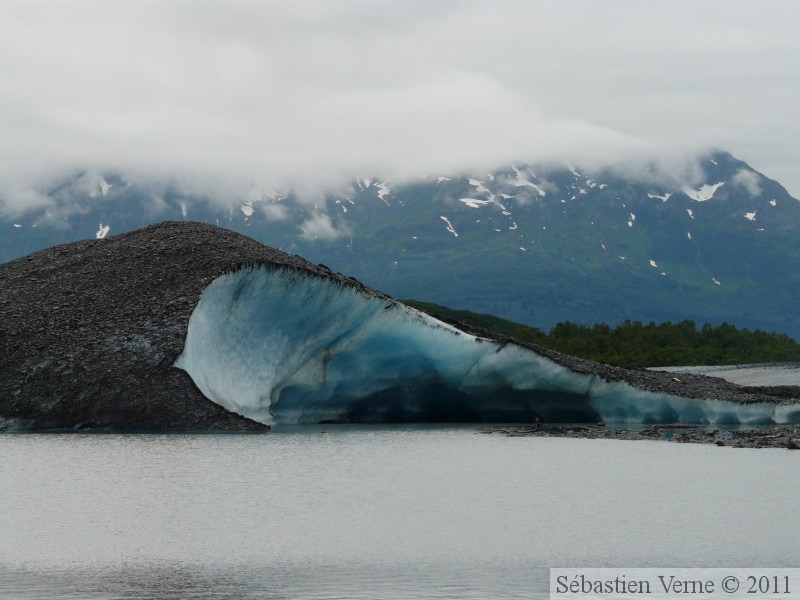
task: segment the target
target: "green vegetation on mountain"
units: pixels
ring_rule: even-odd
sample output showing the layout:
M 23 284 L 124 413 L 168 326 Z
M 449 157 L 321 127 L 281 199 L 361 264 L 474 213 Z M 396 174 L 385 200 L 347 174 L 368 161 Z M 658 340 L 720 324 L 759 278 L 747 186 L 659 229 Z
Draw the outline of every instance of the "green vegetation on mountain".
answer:
M 432 316 L 449 322 L 461 322 L 575 356 L 618 366 L 630 367 L 712 365 L 794 361 L 800 361 L 800 344 L 788 335 L 755 330 L 741 329 L 727 323 L 716 326 L 705 324 L 699 329 L 694 321 L 686 320 L 676 323 L 667 322 L 659 324 L 627 320 L 613 328 L 606 324 L 582 325 L 566 321 L 558 323 L 549 332 L 490 315 L 461 310 L 456 310 L 435 304 L 407 299 L 407 304 Z

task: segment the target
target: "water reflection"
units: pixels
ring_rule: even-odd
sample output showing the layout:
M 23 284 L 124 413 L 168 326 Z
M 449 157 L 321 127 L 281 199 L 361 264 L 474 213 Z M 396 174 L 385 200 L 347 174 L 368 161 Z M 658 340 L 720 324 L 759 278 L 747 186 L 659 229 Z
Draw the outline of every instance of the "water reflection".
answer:
M 34 600 L 58 598 L 66 600 L 227 600 L 350 599 L 409 599 L 534 598 L 547 596 L 548 572 L 546 568 L 526 568 L 522 574 L 519 568 L 488 572 L 454 568 L 433 568 L 410 564 L 402 568 L 384 568 L 361 565 L 343 569 L 341 565 L 228 566 L 224 569 L 198 565 L 134 565 L 123 568 L 84 568 L 40 570 L 0 568 L 0 597 L 9 600 Z

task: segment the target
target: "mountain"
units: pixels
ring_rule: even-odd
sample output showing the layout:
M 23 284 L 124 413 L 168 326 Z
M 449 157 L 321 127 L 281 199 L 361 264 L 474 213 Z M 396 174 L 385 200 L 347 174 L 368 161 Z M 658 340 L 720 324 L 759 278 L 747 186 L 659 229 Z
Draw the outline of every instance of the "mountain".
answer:
M 412 298 L 493 314 L 546 329 L 563 320 L 589 324 L 630 320 L 728 322 L 738 326 L 773 330 L 800 337 L 796 300 L 800 295 L 800 203 L 781 186 L 728 153 L 717 152 L 700 159 L 703 175 L 695 186 L 656 184 L 608 170 L 590 172 L 574 168 L 542 168 L 519 164 L 487 174 L 434 176 L 400 186 L 372 178 L 354 180 L 351 194 L 324 197 L 313 205 L 300 202 L 291 194 L 275 194 L 243 200 L 224 207 L 173 187 L 156 193 L 114 174 L 75 176 L 47 192 L 56 207 L 1 222 L 0 260 L 6 261 L 53 244 L 119 233 L 167 219 L 200 220 L 242 232 L 264 243 L 327 265 L 397 297 Z

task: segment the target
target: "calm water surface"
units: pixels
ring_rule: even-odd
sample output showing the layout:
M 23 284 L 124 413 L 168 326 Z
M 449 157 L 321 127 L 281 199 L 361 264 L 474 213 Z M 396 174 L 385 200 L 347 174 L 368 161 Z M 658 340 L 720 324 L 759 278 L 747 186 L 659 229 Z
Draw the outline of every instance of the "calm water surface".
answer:
M 650 442 L 517 438 L 478 434 L 470 427 L 299 427 L 269 435 L 0 435 L 0 598 L 167 598 L 171 599 L 296 598 L 526 598 L 547 596 L 548 567 L 742 566 L 787 567 L 800 565 L 798 502 L 800 495 L 800 454 L 782 450 L 747 450 Z

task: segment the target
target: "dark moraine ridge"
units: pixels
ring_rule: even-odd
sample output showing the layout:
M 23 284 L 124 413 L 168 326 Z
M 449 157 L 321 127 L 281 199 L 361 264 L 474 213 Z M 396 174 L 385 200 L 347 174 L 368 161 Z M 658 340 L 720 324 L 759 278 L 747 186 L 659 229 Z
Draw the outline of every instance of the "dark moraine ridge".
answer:
M 186 372 L 172 366 L 183 350 L 189 319 L 205 288 L 219 275 L 249 265 L 286 266 L 357 288 L 360 292 L 390 302 L 394 300 L 347 277 L 219 227 L 193 222 L 166 222 L 125 234 L 53 247 L 0 266 L 0 426 L 32 429 L 183 430 L 266 430 L 267 426 L 230 412 L 203 396 Z M 610 381 L 623 380 L 639 388 L 686 397 L 740 402 L 787 401 L 770 395 L 768 390 L 745 389 L 717 378 L 616 368 L 575 358 L 455 323 L 460 330 L 505 343 L 518 343 L 577 372 L 591 373 Z

